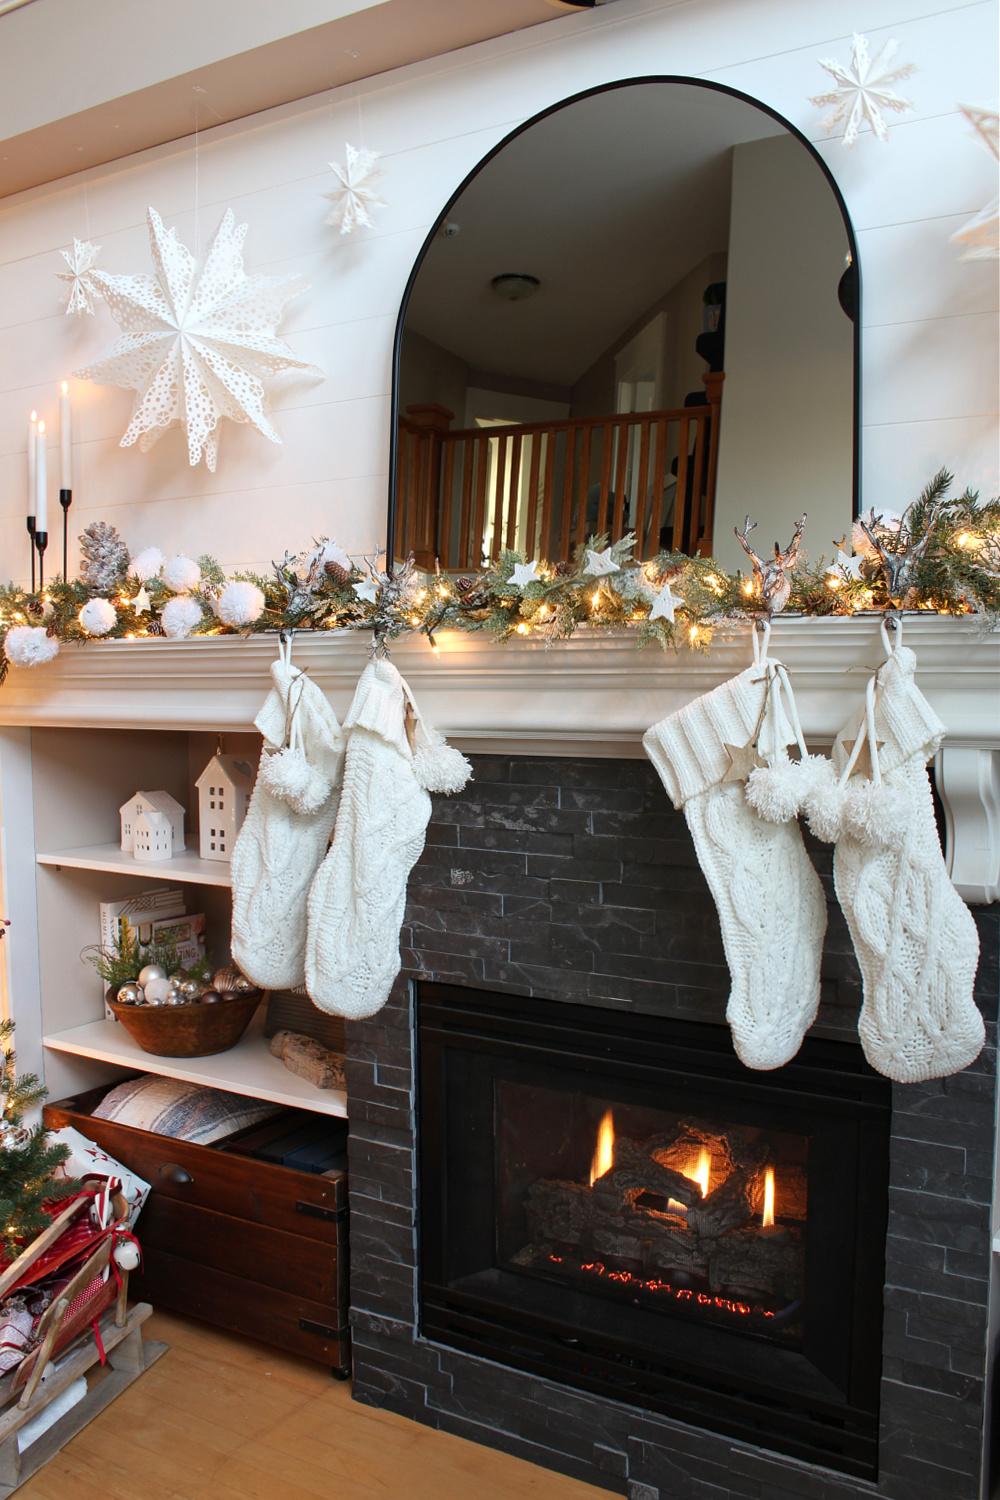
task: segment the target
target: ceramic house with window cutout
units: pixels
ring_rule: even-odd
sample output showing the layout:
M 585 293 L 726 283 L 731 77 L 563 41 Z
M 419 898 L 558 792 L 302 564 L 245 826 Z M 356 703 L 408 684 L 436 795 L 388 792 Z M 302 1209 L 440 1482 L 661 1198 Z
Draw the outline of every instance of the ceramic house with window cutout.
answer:
M 202 859 L 228 860 L 245 816 L 254 784 L 252 767 L 248 762 L 235 755 L 215 754 L 196 781 L 199 795 L 200 855 Z
M 170 818 L 164 813 L 154 810 L 144 811 L 135 818 L 133 828 L 133 856 L 137 862 L 150 863 L 171 859 L 173 855 L 173 831 Z
M 150 791 L 138 791 L 120 807 L 121 841 L 121 851 L 135 854 L 135 832 L 140 815 L 155 813 L 160 814 L 168 820 L 171 830 L 171 855 L 156 855 L 158 859 L 172 857 L 173 852 L 183 853 L 185 848 L 185 808 L 164 790 Z

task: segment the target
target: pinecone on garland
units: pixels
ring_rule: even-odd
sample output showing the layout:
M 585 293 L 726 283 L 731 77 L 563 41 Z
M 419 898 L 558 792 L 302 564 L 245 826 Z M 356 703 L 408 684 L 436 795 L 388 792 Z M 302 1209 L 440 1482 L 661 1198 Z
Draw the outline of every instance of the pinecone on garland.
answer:
M 128 550 L 114 526 L 109 526 L 102 522 L 96 522 L 87 527 L 79 538 L 82 554 L 80 581 L 99 593 L 104 593 L 116 587 L 127 573 L 130 560 Z
M 339 563 L 332 560 L 327 560 L 324 565 L 324 570 L 326 574 L 333 582 L 339 586 L 343 586 L 349 583 L 350 579 L 350 571 Z
M 152 620 L 146 626 L 146 631 L 147 635 L 154 636 L 165 637 L 166 633 L 161 623 L 157 620 Z
M 567 561 L 562 561 L 557 564 L 555 569 L 557 576 L 564 577 L 570 575 L 574 570 L 574 564 Z

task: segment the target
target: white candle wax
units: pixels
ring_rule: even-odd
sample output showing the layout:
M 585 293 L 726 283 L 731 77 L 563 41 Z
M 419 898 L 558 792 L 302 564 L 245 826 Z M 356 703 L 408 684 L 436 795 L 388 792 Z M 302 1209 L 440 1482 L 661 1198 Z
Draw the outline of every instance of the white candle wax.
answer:
M 47 533 L 47 467 L 45 425 L 44 421 L 39 421 L 37 430 L 36 449 L 36 533 Z
M 61 383 L 60 408 L 60 487 L 63 490 L 72 490 L 72 451 L 71 410 L 67 381 Z
M 27 456 L 27 517 L 34 517 L 36 501 L 36 439 L 37 413 L 32 410 L 28 431 Z

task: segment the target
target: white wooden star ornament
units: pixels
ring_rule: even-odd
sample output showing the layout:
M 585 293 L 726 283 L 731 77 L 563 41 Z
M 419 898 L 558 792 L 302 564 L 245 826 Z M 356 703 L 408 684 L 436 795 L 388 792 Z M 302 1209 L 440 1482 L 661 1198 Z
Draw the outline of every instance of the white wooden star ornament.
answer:
M 951 236 L 951 240 L 963 247 L 959 258 L 967 261 L 1000 258 L 1000 198 L 995 196 L 985 207 Z M 980 141 L 996 160 L 1000 156 L 1000 121 L 997 110 L 988 111 L 968 106 L 959 106 L 962 112 L 973 126 Z
M 853 147 L 863 123 L 867 121 L 876 137 L 884 143 L 888 143 L 888 130 L 882 110 L 900 113 L 914 109 L 912 101 L 896 92 L 891 85 L 912 75 L 915 71 L 914 64 L 905 64 L 895 68 L 889 66 L 899 47 L 898 39 L 889 38 L 874 59 L 870 57 L 867 38 L 854 32 L 851 63 L 845 66 L 835 59 L 820 59 L 819 64 L 833 79 L 836 86 L 833 90 L 810 98 L 810 102 L 818 107 L 835 106 L 819 125 L 829 134 L 846 119 L 843 142 L 847 148 Z
M 620 565 L 613 559 L 612 548 L 608 547 L 599 553 L 587 548 L 586 555 L 586 564 L 583 570 L 584 573 L 595 577 L 605 577 L 620 571 Z
M 57 277 L 68 284 L 63 298 L 67 315 L 94 314 L 93 296 L 98 295 L 92 276 L 101 246 L 74 238 L 72 251 L 64 250 L 60 252 L 69 268 L 69 272 L 56 272 Z
M 102 295 L 123 333 L 100 359 L 73 373 L 79 378 L 131 388 L 136 392 L 132 419 L 119 445 L 130 446 L 138 440 L 144 453 L 171 426 L 178 423 L 186 432 L 191 466 L 199 463 L 204 452 L 209 470 L 215 471 L 221 420 L 248 423 L 276 444 L 283 441 L 272 423 L 262 379 L 292 369 L 321 377 L 323 370 L 297 358 L 290 346 L 274 333 L 288 302 L 308 286 L 295 276 L 247 275 L 242 260 L 247 225 L 235 226 L 233 213 L 228 210 L 203 255 L 196 259 L 151 207 L 147 215 L 154 275 L 114 275 L 97 269 L 89 273 L 94 289 Z
M 147 592 L 144 585 L 143 585 L 135 596 L 132 602 L 135 614 L 138 615 L 150 612 L 151 608 L 151 603 Z
M 532 561 L 524 564 L 515 564 L 510 578 L 508 582 L 522 592 L 526 585 L 539 580 L 536 570 L 538 562 Z
M 359 599 L 372 603 L 377 602 L 378 590 L 378 586 L 373 578 L 369 577 L 351 586 Z
M 831 576 L 841 577 L 845 575 L 853 581 L 859 581 L 861 576 L 861 565 L 864 558 L 860 555 L 849 556 L 842 549 L 838 548 L 835 567 L 831 569 Z
M 654 620 L 664 617 L 669 623 L 674 624 L 675 609 L 685 602 L 683 598 L 672 594 L 670 582 L 667 581 L 653 599 L 649 619 Z
M 359 227 L 375 228 L 370 209 L 388 205 L 373 189 L 373 185 L 383 174 L 382 169 L 376 166 L 379 153 L 357 148 L 345 143 L 346 166 L 332 162 L 328 164 L 340 183 L 333 191 L 323 194 L 333 205 L 324 223 L 340 227 L 340 234 L 349 234 Z

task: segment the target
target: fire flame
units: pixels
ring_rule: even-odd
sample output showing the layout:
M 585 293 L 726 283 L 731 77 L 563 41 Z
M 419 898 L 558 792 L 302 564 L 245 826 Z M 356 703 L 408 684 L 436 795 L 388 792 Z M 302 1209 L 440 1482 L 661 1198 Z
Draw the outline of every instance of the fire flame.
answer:
M 599 1124 L 596 1148 L 592 1160 L 590 1172 L 590 1186 L 612 1168 L 613 1160 L 613 1150 L 615 1136 L 612 1111 L 608 1109 Z
M 771 1227 L 775 1224 L 774 1210 L 775 1204 L 774 1181 L 774 1171 L 772 1167 L 768 1167 L 765 1172 L 764 1197 L 764 1202 L 762 1220 L 762 1227 Z
M 682 1169 L 682 1174 L 699 1185 L 703 1199 L 708 1196 L 711 1165 L 711 1159 L 707 1148 L 702 1147 L 697 1159 Z

